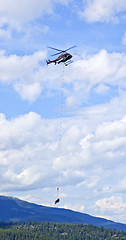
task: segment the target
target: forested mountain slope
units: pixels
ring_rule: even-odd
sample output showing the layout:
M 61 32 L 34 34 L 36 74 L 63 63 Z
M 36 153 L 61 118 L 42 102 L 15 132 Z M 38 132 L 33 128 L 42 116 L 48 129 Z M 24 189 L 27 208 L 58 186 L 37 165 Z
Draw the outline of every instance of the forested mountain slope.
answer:
M 74 224 L 61 224 L 57 223 L 41 222 L 31 222 L 27 223 L 12 223 L 0 224 L 0 239 L 3 240 L 18 240 L 16 239 L 25 240 L 23 239 L 30 240 L 35 240 L 39 239 L 44 240 L 54 240 L 59 239 L 59 240 L 63 239 L 70 240 L 96 240 L 100 239 L 100 240 L 104 239 L 109 240 L 122 240 L 126 239 L 126 232 L 121 232 L 117 230 L 110 229 L 106 229 L 102 227 L 98 228 L 98 227 L 92 225 Z
M 43 221 L 59 223 L 69 223 L 76 224 L 74 223 L 87 224 L 91 224 L 99 227 L 102 226 L 106 228 L 116 229 L 121 230 L 126 232 L 126 224 L 117 223 L 101 218 L 94 217 L 87 214 L 82 213 L 60 208 L 47 207 L 31 203 L 14 198 L 2 196 L 0 196 L 0 222 L 22 222 L 39 221 Z

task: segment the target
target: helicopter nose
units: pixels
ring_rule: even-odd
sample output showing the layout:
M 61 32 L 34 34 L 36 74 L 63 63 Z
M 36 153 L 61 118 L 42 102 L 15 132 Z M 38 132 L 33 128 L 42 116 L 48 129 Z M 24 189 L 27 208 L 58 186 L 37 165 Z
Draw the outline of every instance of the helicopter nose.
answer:
M 69 59 L 73 58 L 72 57 L 71 53 L 69 56 Z

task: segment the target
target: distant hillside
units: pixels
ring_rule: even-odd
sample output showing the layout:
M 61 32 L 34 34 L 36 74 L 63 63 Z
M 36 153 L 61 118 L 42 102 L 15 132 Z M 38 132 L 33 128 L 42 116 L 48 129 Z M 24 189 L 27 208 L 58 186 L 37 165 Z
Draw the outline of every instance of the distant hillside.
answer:
M 41 221 L 45 221 L 59 223 L 71 223 L 73 224 L 78 223 L 87 224 L 91 224 L 95 226 L 113 229 L 121 230 L 126 232 L 126 224 L 124 224 L 118 223 L 101 218 L 94 217 L 87 214 L 77 212 L 70 210 L 58 208 L 48 207 L 43 206 L 31 203 L 14 198 L 2 196 L 0 196 L 0 222 L 20 222 Z

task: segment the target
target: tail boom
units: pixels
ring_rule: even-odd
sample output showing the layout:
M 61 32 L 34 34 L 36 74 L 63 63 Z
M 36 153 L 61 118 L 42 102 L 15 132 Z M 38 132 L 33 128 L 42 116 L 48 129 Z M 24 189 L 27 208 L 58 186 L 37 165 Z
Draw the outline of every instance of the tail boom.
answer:
M 46 60 L 47 65 L 53 63 L 55 63 L 56 66 L 56 61 L 53 60 L 52 62 L 49 58 L 48 60 Z

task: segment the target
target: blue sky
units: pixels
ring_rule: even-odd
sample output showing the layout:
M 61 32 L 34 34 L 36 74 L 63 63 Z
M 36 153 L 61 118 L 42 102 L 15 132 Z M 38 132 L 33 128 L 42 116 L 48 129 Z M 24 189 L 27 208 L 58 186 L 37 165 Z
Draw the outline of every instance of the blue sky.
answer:
M 70 0 L 44 0 L 23 0 L 21 5 L 19 0 L 0 0 L 0 165 L 1 169 L 0 178 L 0 194 L 17 197 L 29 201 L 44 205 L 53 206 L 57 195 L 56 191 L 58 176 L 60 177 L 60 196 L 61 200 L 58 207 L 63 207 L 126 223 L 125 213 L 126 209 L 126 179 L 125 175 L 126 167 L 126 93 L 126 2 L 122 0 L 84 0 L 80 1 Z M 55 48 L 65 49 L 75 45 L 78 46 L 70 51 L 73 56 L 74 62 L 66 67 L 62 64 L 46 66 L 46 62 L 55 52 L 46 46 L 51 46 Z M 60 135 L 62 132 L 61 147 L 59 142 Z M 61 102 L 63 104 L 61 122 Z M 63 94 L 61 101 L 61 91 Z

